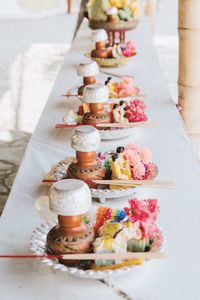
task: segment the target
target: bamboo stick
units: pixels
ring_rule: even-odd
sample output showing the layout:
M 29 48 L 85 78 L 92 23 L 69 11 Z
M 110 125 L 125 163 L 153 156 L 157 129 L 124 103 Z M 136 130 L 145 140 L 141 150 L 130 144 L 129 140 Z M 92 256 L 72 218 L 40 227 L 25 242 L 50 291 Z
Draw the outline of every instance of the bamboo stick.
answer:
M 108 72 L 101 69 L 100 68 L 100 73 L 102 73 L 113 76 L 113 77 L 120 78 L 120 79 L 124 77 L 129 77 L 133 79 L 134 79 L 134 76 L 130 75 L 122 75 Z
M 153 128 L 157 127 L 157 124 L 155 124 L 145 121 L 147 122 L 138 122 L 120 123 L 102 123 L 90 125 L 99 128 L 127 128 L 138 127 Z M 83 126 L 83 124 L 71 124 L 59 123 L 55 125 L 55 128 L 71 128 L 79 126 Z
M 46 258 L 51 259 L 57 259 L 78 260 L 122 260 L 138 258 L 147 259 L 161 259 L 166 258 L 166 257 L 165 253 L 161 252 L 127 252 L 125 253 L 91 253 L 73 254 L 69 254 L 49 255 L 0 255 L 0 259 L 3 258 L 8 258 L 29 259 L 33 259 L 37 258 L 44 259 Z
M 79 97 L 79 95 L 77 94 L 63 94 L 60 96 L 67 97 Z
M 93 182 L 97 184 L 114 185 L 128 187 L 128 186 L 132 187 L 139 186 L 153 187 L 168 188 L 174 188 L 174 182 L 170 181 L 166 181 L 148 180 L 93 180 Z
M 137 122 L 121 123 L 103 123 L 97 124 L 94 126 L 101 128 L 107 127 L 114 128 L 128 128 L 142 126 L 147 127 L 152 126 L 154 125 L 149 122 L 145 121 L 146 122 L 141 121 L 143 122 Z

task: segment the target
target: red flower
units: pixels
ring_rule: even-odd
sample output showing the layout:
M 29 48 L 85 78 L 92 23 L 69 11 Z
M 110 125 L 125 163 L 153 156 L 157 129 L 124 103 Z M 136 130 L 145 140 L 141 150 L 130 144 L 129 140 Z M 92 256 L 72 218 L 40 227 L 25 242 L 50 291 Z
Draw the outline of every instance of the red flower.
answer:
M 155 237 L 158 233 L 159 232 L 158 227 L 156 223 L 157 215 L 160 209 L 158 203 L 157 199 L 138 200 L 137 198 L 129 199 L 129 203 L 130 207 L 128 208 L 124 208 L 129 219 L 133 222 L 139 222 L 140 226 L 141 231 L 142 230 L 144 239 L 145 238 L 151 238 Z
M 147 121 L 148 117 L 147 116 L 144 112 L 146 108 L 146 107 L 143 101 L 139 100 L 131 100 L 126 102 L 126 109 L 127 109 L 126 113 L 126 117 L 129 121 L 130 122 L 136 122 L 143 121 Z

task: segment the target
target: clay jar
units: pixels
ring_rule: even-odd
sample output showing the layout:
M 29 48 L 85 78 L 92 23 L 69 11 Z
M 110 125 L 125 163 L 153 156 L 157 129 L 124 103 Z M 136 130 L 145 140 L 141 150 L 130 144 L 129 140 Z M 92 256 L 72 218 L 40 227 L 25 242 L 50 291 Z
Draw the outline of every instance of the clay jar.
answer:
M 67 174 L 68 178 L 75 178 L 80 179 L 84 181 L 88 184 L 90 188 L 95 188 L 98 186 L 92 180 L 102 180 L 105 176 L 105 170 L 101 163 L 97 161 L 96 156 L 96 151 L 99 147 L 100 141 L 100 136 L 98 131 L 96 128 L 89 126 L 80 126 L 75 128 L 72 134 L 71 141 L 72 148 L 76 150 L 76 157 L 77 161 L 71 164 L 68 168 Z
M 99 68 L 96 62 L 94 61 L 90 61 L 86 63 L 82 63 L 77 66 L 77 72 L 78 76 L 84 77 L 83 78 L 83 85 L 78 88 L 78 94 L 82 96 L 83 92 L 83 90 L 87 85 L 96 83 L 96 77 L 95 77 L 99 72 Z
M 97 58 L 108 58 L 109 56 L 109 52 L 107 48 L 106 47 L 106 41 L 102 41 L 104 42 L 96 42 L 95 47 L 95 48 L 96 49 L 92 50 L 91 55 L 92 57 Z
M 106 86 L 101 84 L 96 84 L 92 85 L 89 85 L 84 89 L 83 94 L 83 102 L 89 104 L 89 108 L 90 112 L 89 113 L 85 113 L 82 120 L 83 124 L 91 125 L 95 125 L 99 123 L 110 123 L 111 121 L 111 115 L 108 111 L 107 113 L 105 106 L 109 99 L 109 92 Z
M 95 58 L 108 58 L 110 54 L 110 51 L 106 48 L 106 44 L 108 37 L 106 31 L 103 29 L 97 29 L 92 32 L 92 38 L 95 43 L 95 49 L 91 51 L 91 56 Z
M 49 202 L 50 210 L 58 215 L 58 224 L 50 230 L 47 236 L 47 248 L 49 253 L 54 254 L 84 253 L 90 252 L 92 247 L 92 243 L 94 239 L 94 233 L 92 227 L 91 227 L 83 222 L 83 217 L 86 212 L 90 209 L 91 205 L 91 196 L 90 191 L 88 187 L 83 181 L 70 179 L 56 182 L 52 187 L 50 193 L 50 198 Z M 59 259 L 60 262 L 68 266 L 80 266 L 80 260 L 73 260 Z

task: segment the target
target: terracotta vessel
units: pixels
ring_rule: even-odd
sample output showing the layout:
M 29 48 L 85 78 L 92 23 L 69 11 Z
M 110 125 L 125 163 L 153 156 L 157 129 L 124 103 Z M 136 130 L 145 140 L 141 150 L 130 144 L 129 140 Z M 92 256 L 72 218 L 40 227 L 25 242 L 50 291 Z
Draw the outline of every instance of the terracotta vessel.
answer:
M 111 115 L 110 113 L 106 111 L 106 102 L 108 102 L 109 93 L 107 87 L 103 85 L 97 84 L 93 85 L 88 85 L 85 89 L 83 95 L 83 100 L 85 103 L 89 103 L 89 108 L 90 112 L 85 113 L 82 120 L 83 124 L 90 125 L 95 125 L 99 123 L 110 123 L 112 119 Z
M 72 146 L 76 151 L 76 157 L 77 161 L 71 164 L 68 168 L 67 174 L 68 178 L 74 178 L 82 180 L 87 183 L 90 188 L 95 188 L 98 186 L 92 180 L 103 179 L 105 176 L 105 170 L 101 163 L 97 161 L 96 156 L 96 151 L 99 147 L 100 141 L 100 136 L 98 131 L 96 128 L 89 126 L 81 126 L 76 128 L 75 128 L 72 134 L 72 143 L 71 141 Z
M 82 122 L 87 125 L 95 125 L 99 123 L 110 123 L 111 121 L 111 114 L 105 111 L 105 103 L 98 103 L 96 104 L 93 103 L 89 104 L 90 112 L 85 114 L 84 114 Z
M 96 152 L 84 152 L 76 151 L 76 155 L 77 161 L 76 163 L 72 163 L 68 168 L 68 178 L 74 178 L 82 180 L 88 184 L 90 188 L 96 188 L 97 186 L 96 184 L 91 181 L 94 180 L 100 180 L 104 178 L 105 176 L 105 170 L 101 163 L 96 161 Z
M 106 31 L 103 29 L 97 29 L 92 32 L 92 38 L 95 43 L 95 49 L 91 51 L 91 56 L 97 58 L 108 58 L 110 54 L 110 52 L 106 47 L 106 45 L 108 38 Z
M 109 52 L 107 48 L 106 47 L 106 43 L 105 41 L 103 42 L 96 42 L 95 47 L 95 48 L 96 49 L 92 50 L 91 55 L 92 57 L 99 58 L 108 58 L 109 56 Z
M 94 233 L 92 227 L 91 227 L 83 222 L 83 218 L 84 214 L 88 211 L 91 205 L 91 197 L 90 192 L 88 186 L 84 182 L 77 180 L 63 180 L 54 184 L 51 190 L 50 197 L 50 208 L 53 212 L 58 214 L 58 224 L 50 230 L 47 236 L 47 248 L 49 253 L 54 254 L 82 253 L 86 253 L 91 251 L 91 246 L 94 239 Z M 73 260 L 60 259 L 59 261 L 64 264 L 68 266 L 79 266 L 81 262 L 78 260 Z

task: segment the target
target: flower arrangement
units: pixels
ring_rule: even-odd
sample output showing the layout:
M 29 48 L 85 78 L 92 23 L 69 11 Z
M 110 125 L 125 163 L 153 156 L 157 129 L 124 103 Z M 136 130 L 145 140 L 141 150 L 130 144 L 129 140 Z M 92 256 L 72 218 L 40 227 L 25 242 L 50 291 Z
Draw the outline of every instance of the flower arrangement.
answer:
M 95 232 L 98 232 L 99 228 L 108 223 L 125 222 L 129 221 L 133 223 L 138 222 L 139 224 L 139 228 L 142 234 L 140 238 L 147 238 L 151 239 L 156 238 L 159 233 L 159 229 L 157 223 L 157 217 L 160 210 L 159 204 L 157 199 L 148 199 L 140 200 L 136 198 L 133 198 L 128 200 L 129 206 L 122 209 L 116 209 L 108 207 L 98 207 L 96 214 L 95 222 L 93 226 Z
M 132 100 L 130 101 L 121 101 L 117 104 L 109 104 L 105 106 L 105 111 L 109 112 L 112 118 L 112 122 L 115 123 L 123 123 L 125 124 L 131 122 L 144 122 L 148 120 L 148 116 L 145 113 L 146 106 L 142 100 Z M 79 107 L 77 112 L 71 111 L 65 116 L 63 118 L 64 123 L 69 124 L 82 124 L 82 119 L 84 115 L 85 114 L 90 112 L 88 103 L 84 103 Z M 120 84 L 119 91 L 121 91 L 121 93 L 125 93 L 125 87 L 123 90 L 123 84 L 124 83 Z
M 121 179 L 132 180 L 130 179 L 137 180 L 152 180 L 157 176 L 158 170 L 157 166 L 152 162 L 152 157 L 151 150 L 146 147 L 143 148 L 135 144 L 131 144 L 125 147 L 117 147 L 116 151 L 112 151 L 104 153 L 98 153 L 96 158 L 102 162 L 106 169 L 106 173 L 107 179 Z M 114 185 L 113 188 L 117 188 Z
M 141 200 L 134 198 L 129 200 L 129 206 L 122 209 L 115 209 L 107 207 L 99 207 L 97 210 L 95 222 L 93 227 L 95 232 L 95 239 L 93 244 L 94 248 L 94 252 L 100 253 L 104 253 L 112 252 L 121 253 L 129 251 L 132 252 L 143 252 L 150 251 L 153 245 L 157 244 L 157 246 L 162 243 L 161 233 L 157 224 L 157 215 L 160 210 L 157 199 L 149 199 Z M 95 263 L 97 267 L 110 265 L 124 263 L 121 261 L 107 261 L 97 260 Z M 134 263 L 142 263 L 138 261 Z
M 150 180 L 154 178 L 157 174 L 158 171 L 156 166 L 152 161 L 152 156 L 151 151 L 149 148 L 145 147 L 143 148 L 136 144 L 131 144 L 127 146 L 126 146 L 123 153 L 123 158 L 129 163 L 131 171 L 132 177 L 134 179 L 145 180 Z
M 125 115 L 129 122 L 135 122 L 146 121 L 148 120 L 148 116 L 145 113 L 146 106 L 145 105 L 143 101 L 136 99 L 138 100 L 134 100 L 128 101 L 126 103 L 126 113 Z
M 112 82 L 110 77 L 109 83 L 108 81 L 107 87 L 109 88 L 109 97 L 112 98 L 121 98 L 125 97 L 134 96 L 140 93 L 140 89 L 134 85 L 134 82 L 132 78 L 128 77 L 123 77 L 121 81 L 117 82 Z
M 138 18 L 139 16 L 139 4 L 137 0 L 89 0 L 87 6 L 89 18 L 93 20 L 100 21 L 107 21 L 108 17 L 107 12 L 111 7 L 115 7 L 117 10 L 117 16 L 119 20 L 130 21 L 132 21 L 134 17 Z
M 136 50 L 135 45 L 133 41 L 128 41 L 125 45 L 125 46 L 122 50 L 122 54 L 126 57 L 130 57 L 136 55 Z
M 159 230 L 156 222 L 158 213 L 160 210 L 157 199 L 152 199 L 142 200 L 140 201 L 136 198 L 134 198 L 129 200 L 129 207 L 125 207 L 124 209 L 129 220 L 134 223 L 135 222 L 139 222 L 140 226 L 139 226 L 142 233 L 143 238 L 150 238 L 150 239 L 154 238 L 159 234 Z

